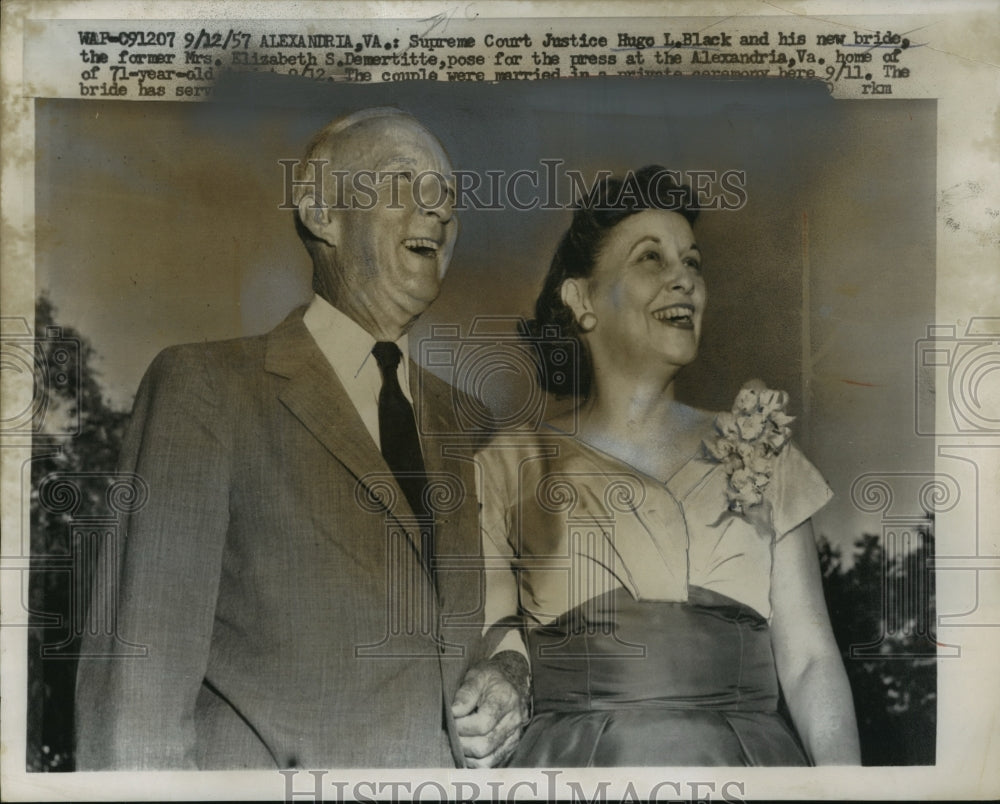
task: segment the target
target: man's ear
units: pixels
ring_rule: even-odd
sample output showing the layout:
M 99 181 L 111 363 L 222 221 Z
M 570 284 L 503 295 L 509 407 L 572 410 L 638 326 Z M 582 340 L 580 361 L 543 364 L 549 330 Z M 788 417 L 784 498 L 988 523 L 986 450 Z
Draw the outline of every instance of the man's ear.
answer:
M 564 280 L 560 288 L 560 295 L 562 300 L 572 311 L 575 319 L 579 321 L 585 312 L 594 312 L 589 297 L 587 278 L 572 277 Z
M 306 195 L 299 199 L 297 213 L 302 224 L 316 237 L 332 247 L 336 247 L 339 240 L 339 218 L 333 209 L 326 205 L 315 205 L 313 195 Z

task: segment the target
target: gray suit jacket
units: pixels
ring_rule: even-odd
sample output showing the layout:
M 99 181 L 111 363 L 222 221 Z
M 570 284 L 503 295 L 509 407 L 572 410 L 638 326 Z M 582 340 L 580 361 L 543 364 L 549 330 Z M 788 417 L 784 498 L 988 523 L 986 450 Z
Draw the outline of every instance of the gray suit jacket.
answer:
M 479 637 L 481 597 L 478 520 L 470 446 L 455 424 L 453 388 L 414 365 L 412 390 L 424 431 L 457 436 L 424 438 L 425 461 L 432 480 L 441 480 L 435 540 L 438 559 L 451 562 L 438 576 L 437 592 L 419 556 L 420 536 L 407 520 L 413 513 L 338 379 L 306 329 L 299 309 L 267 336 L 168 348 L 155 359 L 139 389 L 119 468 L 139 475 L 148 485 L 149 501 L 127 521 L 123 536 L 101 560 L 116 562 L 117 588 L 96 590 L 95 605 L 111 605 L 117 619 L 115 632 L 87 637 L 83 653 L 105 656 L 81 659 L 77 687 L 77 760 L 79 768 L 426 767 L 458 765 L 461 756 L 448 706 L 468 664 L 489 650 Z M 143 645 L 147 656 L 124 658 L 122 646 Z

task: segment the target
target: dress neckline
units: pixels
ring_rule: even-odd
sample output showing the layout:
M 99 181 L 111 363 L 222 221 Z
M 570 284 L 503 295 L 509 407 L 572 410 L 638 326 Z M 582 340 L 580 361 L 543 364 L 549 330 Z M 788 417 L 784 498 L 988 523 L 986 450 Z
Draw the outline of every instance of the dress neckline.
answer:
M 542 425 L 575 445 L 578 449 L 614 463 L 633 472 L 666 491 L 677 500 L 686 495 L 675 494 L 674 488 L 675 482 L 687 468 L 696 463 L 704 463 L 704 471 L 698 472 L 698 481 L 714 468 L 714 463 L 703 456 L 701 444 L 665 479 L 657 478 L 646 471 L 637 467 L 628 461 L 588 442 L 576 435 L 568 432 L 545 421 Z M 705 436 L 709 435 L 711 428 L 705 428 Z

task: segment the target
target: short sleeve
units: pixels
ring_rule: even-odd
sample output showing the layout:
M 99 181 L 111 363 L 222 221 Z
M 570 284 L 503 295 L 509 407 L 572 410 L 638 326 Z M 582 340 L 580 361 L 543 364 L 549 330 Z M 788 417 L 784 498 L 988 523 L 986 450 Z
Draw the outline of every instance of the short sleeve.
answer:
M 484 572 L 485 590 L 484 634 L 497 624 L 509 623 L 518 617 L 518 592 L 516 579 L 511 563 L 515 555 L 510 540 L 510 513 L 512 505 L 508 492 L 507 469 L 499 454 L 488 447 L 476 454 L 475 467 L 480 498 L 480 525 L 483 555 L 486 565 Z
M 774 530 L 776 540 L 780 539 L 790 531 L 810 518 L 832 498 L 833 493 L 817 468 L 811 463 L 794 443 L 789 442 L 776 459 L 774 470 L 766 495 L 771 505 Z
M 509 496 L 506 478 L 506 468 L 497 451 L 488 446 L 475 454 L 475 467 L 477 486 L 480 496 L 480 522 L 484 547 L 491 554 L 512 556 L 513 550 L 509 542 L 511 501 Z

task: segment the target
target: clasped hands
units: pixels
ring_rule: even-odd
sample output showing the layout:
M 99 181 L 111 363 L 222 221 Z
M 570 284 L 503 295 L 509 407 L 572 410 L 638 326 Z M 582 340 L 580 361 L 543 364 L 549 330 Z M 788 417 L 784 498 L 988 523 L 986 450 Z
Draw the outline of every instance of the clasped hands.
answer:
M 515 651 L 502 651 L 489 659 L 470 668 L 455 696 L 452 706 L 452 711 L 465 758 L 466 768 L 489 768 L 501 766 L 513 754 L 529 716 L 530 685 L 527 658 Z

